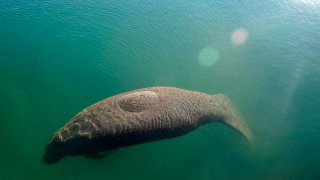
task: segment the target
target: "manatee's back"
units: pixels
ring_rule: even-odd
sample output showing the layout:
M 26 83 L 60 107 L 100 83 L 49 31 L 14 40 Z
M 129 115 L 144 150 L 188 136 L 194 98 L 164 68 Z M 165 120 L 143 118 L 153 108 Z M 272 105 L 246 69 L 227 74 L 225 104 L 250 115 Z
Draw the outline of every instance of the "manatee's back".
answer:
M 101 137 L 111 138 L 107 141 L 110 142 L 117 138 L 117 141 L 110 144 L 107 143 L 109 148 L 114 148 L 156 140 L 175 137 L 184 134 L 197 127 L 198 123 L 198 116 L 202 113 L 194 107 L 201 102 L 200 101 L 199 97 L 196 97 L 197 93 L 176 88 L 166 87 L 155 87 L 151 88 L 146 88 L 121 94 L 107 99 L 107 100 L 99 102 L 83 111 L 86 113 L 82 116 L 92 115 L 89 119 L 93 119 L 101 130 L 96 134 Z M 190 97 L 194 97 L 194 101 L 190 101 Z

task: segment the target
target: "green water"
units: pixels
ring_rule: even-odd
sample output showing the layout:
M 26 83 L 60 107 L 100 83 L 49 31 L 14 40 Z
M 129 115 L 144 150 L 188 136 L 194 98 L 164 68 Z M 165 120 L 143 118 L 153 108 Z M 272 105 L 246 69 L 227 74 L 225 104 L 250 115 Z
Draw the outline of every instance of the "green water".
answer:
M 0 134 L 0 179 L 115 179 L 186 179 L 319 179 L 320 153 L 320 117 L 319 113 L 320 93 L 320 0 L 258 1 L 249 0 L 237 1 L 211 1 L 207 0 L 193 1 L 117 1 L 113 0 L 101 1 L 42 1 L 38 0 L 24 1 L 2 0 L 0 4 L 0 110 L 1 117 Z M 84 107 L 104 98 L 129 90 L 156 85 L 172 86 L 214 94 L 223 93 L 229 96 L 245 118 L 253 132 L 255 140 L 251 143 L 246 142 L 240 135 L 222 124 L 214 123 L 206 125 L 187 135 L 178 138 L 139 145 L 121 149 L 100 160 L 96 161 L 82 157 L 66 158 L 54 165 L 45 165 L 40 162 L 46 144 L 53 133 Z

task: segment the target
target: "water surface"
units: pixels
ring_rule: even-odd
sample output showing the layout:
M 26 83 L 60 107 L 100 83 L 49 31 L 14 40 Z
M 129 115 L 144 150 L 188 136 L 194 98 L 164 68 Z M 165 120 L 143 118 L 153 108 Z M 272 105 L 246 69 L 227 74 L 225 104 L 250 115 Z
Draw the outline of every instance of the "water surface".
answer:
M 35 0 L 26 2 L 9 0 L 0 2 L 0 112 L 1 116 L 0 137 L 1 142 L 0 155 L 0 179 L 176 179 L 319 179 L 320 145 L 319 141 L 320 65 L 320 0 L 260 1 L 247 0 L 239 1 L 146 1 L 112 1 L 43 1 Z M 230 97 L 246 119 L 255 136 L 255 142 L 249 143 L 236 133 L 225 126 L 217 123 L 210 124 L 182 137 L 120 149 L 101 160 L 95 161 L 81 157 L 64 159 L 58 164 L 51 166 L 45 165 L 40 162 L 46 144 L 54 131 L 62 126 L 81 109 L 101 99 L 129 90 L 156 85 L 177 87 L 214 94 L 223 93 Z

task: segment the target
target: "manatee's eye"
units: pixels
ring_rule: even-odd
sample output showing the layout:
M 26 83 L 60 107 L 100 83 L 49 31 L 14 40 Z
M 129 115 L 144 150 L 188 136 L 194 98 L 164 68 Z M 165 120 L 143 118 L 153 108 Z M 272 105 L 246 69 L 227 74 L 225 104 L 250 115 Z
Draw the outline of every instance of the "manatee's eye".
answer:
M 159 103 L 159 99 L 158 95 L 154 92 L 150 91 L 138 91 L 140 92 L 135 92 L 128 94 L 125 95 L 119 98 L 118 102 L 120 107 L 124 110 L 131 112 L 140 112 L 145 110 L 154 105 Z

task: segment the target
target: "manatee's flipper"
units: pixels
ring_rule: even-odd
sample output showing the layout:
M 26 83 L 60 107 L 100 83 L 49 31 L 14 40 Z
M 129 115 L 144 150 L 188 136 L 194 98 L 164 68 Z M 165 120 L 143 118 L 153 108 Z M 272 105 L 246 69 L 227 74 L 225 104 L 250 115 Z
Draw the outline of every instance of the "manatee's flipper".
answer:
M 249 141 L 253 141 L 253 137 L 251 132 L 247 124 L 243 119 L 243 118 L 232 103 L 230 99 L 226 96 L 222 94 L 217 94 L 219 95 L 212 95 L 215 100 L 215 102 L 218 102 L 219 104 L 219 110 L 221 113 L 222 117 L 219 121 L 225 124 L 234 129 L 247 139 Z
M 95 160 L 102 159 L 107 156 L 111 154 L 112 153 L 117 152 L 117 150 L 111 150 L 107 151 L 98 153 L 87 154 L 83 155 L 88 158 L 94 159 Z
M 102 153 L 88 154 L 84 154 L 85 157 L 90 158 L 95 160 L 104 158 L 106 155 L 110 154 L 110 152 L 106 153 Z

